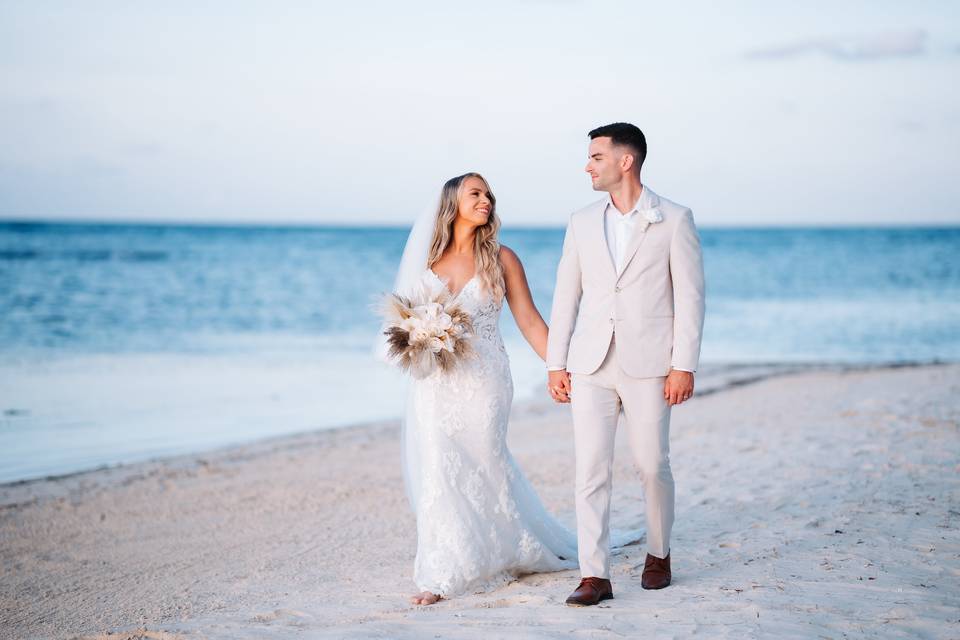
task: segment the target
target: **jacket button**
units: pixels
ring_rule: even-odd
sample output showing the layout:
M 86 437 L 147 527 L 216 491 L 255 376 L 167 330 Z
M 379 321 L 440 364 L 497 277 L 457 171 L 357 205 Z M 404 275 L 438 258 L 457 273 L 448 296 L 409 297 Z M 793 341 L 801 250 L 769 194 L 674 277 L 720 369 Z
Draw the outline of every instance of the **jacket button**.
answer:
M 609 320 L 610 324 L 614 324 L 615 322 L 616 321 L 612 318 L 610 319 Z
M 615 292 L 620 292 L 621 290 L 622 289 L 618 286 L 616 287 L 615 288 Z

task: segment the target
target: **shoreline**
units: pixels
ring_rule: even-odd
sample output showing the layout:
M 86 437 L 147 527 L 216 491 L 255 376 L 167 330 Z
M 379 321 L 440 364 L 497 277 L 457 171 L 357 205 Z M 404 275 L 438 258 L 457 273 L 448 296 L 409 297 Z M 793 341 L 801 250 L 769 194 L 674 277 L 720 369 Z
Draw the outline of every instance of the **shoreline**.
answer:
M 774 378 L 804 372 L 825 372 L 848 373 L 946 366 L 959 363 L 947 361 L 902 361 L 881 363 L 839 363 L 821 362 L 799 363 L 730 363 L 706 365 L 697 380 L 695 397 L 703 397 Z M 393 417 L 376 420 L 366 420 L 260 437 L 249 441 L 212 447 L 169 455 L 160 455 L 134 461 L 100 465 L 63 473 L 55 473 L 0 482 L 0 510 L 6 506 L 2 492 L 7 489 L 45 482 L 57 482 L 100 472 L 120 471 L 126 468 L 147 465 L 181 464 L 187 461 L 228 455 L 232 452 L 253 447 L 260 447 L 286 440 L 297 440 L 307 436 L 353 430 L 399 428 L 400 417 Z M 528 398 L 513 402 L 511 420 L 532 415 L 539 415 L 555 407 L 550 400 Z

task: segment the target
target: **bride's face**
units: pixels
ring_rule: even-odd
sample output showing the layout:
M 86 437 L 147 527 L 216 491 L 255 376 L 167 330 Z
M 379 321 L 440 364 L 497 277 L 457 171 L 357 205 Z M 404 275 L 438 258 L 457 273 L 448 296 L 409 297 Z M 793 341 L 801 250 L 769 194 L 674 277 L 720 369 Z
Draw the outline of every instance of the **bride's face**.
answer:
M 458 216 L 476 226 L 481 226 L 487 223 L 492 209 L 490 194 L 484 181 L 478 177 L 471 176 L 466 179 L 462 187 L 458 205 Z

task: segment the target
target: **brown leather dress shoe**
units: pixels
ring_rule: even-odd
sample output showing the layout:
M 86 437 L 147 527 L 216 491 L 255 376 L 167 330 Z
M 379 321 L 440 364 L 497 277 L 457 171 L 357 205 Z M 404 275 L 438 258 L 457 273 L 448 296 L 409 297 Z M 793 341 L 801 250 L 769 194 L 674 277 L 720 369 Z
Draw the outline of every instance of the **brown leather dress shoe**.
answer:
M 666 557 L 662 559 L 655 557 L 648 553 L 646 557 L 645 565 L 641 581 L 641 586 L 645 589 L 661 589 L 670 585 L 672 577 L 670 563 L 670 554 L 668 553 Z
M 595 605 L 604 600 L 613 599 L 611 580 L 594 577 L 588 577 L 582 579 L 578 587 L 566 600 L 566 604 L 570 606 L 588 606 Z

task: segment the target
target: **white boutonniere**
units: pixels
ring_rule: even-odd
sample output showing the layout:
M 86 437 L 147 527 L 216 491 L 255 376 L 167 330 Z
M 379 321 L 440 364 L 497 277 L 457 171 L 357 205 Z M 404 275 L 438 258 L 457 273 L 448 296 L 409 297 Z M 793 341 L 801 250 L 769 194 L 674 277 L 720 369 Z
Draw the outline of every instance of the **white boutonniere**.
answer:
M 643 226 L 643 230 L 646 231 L 651 224 L 660 223 L 663 219 L 663 215 L 658 208 L 641 211 L 645 221 Z

